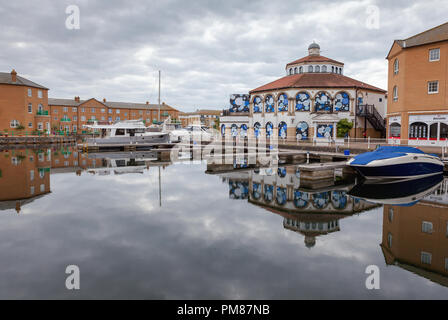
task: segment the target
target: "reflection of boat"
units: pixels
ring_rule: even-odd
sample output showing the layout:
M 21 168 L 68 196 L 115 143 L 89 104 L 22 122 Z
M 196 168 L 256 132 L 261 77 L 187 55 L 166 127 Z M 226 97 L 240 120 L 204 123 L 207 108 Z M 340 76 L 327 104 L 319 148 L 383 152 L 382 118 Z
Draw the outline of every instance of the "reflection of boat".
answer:
M 431 175 L 443 173 L 443 163 L 437 156 L 425 153 L 417 148 L 400 146 L 383 146 L 378 148 L 374 151 L 361 154 L 349 160 L 347 164 L 355 169 L 367 179 L 381 179 L 390 178 L 394 179 L 403 178 L 419 178 Z
M 126 121 L 120 121 L 113 124 L 109 124 L 101 125 L 96 122 L 92 125 L 86 125 L 86 127 L 101 132 L 101 138 L 96 138 L 88 139 L 87 143 L 104 144 L 113 144 L 146 143 L 169 143 L 169 133 L 160 131 L 151 131 L 151 128 L 146 128 L 145 124 L 140 120 L 128 120 Z
M 414 204 L 438 188 L 443 179 L 443 175 L 439 174 L 417 179 L 409 180 L 411 179 L 402 180 L 388 181 L 377 183 L 369 183 L 367 180 L 364 184 L 356 185 L 349 193 L 350 195 L 368 201 L 377 203 L 397 205 L 412 205 Z

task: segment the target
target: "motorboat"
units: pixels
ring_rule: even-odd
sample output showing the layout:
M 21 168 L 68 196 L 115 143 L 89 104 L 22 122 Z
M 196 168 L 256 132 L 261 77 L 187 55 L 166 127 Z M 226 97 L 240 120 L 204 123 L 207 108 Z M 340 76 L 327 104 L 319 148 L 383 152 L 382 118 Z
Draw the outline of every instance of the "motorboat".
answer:
M 147 128 L 142 120 L 127 120 L 123 121 L 119 121 L 112 124 L 99 124 L 94 120 L 93 124 L 85 125 L 85 127 L 100 133 L 100 138 L 92 138 L 87 140 L 88 143 L 101 144 L 122 144 L 155 143 L 169 143 L 169 133 L 159 130 L 155 130 L 151 128 Z
M 418 179 L 387 180 L 372 182 L 372 180 L 366 180 L 362 183 L 355 186 L 348 192 L 350 196 L 367 201 L 379 204 L 384 204 L 405 206 L 409 206 L 413 205 L 422 199 L 436 191 L 444 179 L 443 174 L 437 174 Z
M 405 178 L 412 179 L 421 178 L 432 175 L 442 174 L 444 165 L 438 156 L 426 153 L 414 147 L 398 146 L 382 146 L 371 152 L 367 152 L 356 156 L 348 161 L 347 164 L 358 172 L 367 179 L 400 179 Z

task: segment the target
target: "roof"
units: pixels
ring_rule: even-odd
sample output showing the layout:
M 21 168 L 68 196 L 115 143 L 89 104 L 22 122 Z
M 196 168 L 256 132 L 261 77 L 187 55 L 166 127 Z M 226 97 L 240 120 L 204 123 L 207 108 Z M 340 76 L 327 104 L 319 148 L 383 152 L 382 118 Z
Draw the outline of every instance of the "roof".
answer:
M 29 80 L 20 76 L 16 75 L 16 82 L 13 82 L 11 77 L 11 73 L 0 72 L 0 84 L 7 84 L 12 85 L 25 86 L 49 90 L 49 89 L 43 86 Z
M 214 115 L 218 116 L 221 115 L 222 111 L 222 110 L 203 109 L 202 109 L 199 109 L 193 112 L 188 112 L 183 114 L 187 116 L 192 115 Z
M 318 55 L 309 55 L 305 57 L 304 57 L 289 63 L 285 66 L 287 66 L 295 64 L 309 62 L 313 63 L 318 62 L 326 62 L 333 63 L 337 64 L 344 65 L 344 63 L 328 58 L 324 56 Z
M 303 73 L 301 74 L 295 74 L 286 76 L 250 91 L 251 94 L 258 92 L 260 92 L 278 89 L 299 88 L 353 88 L 366 89 L 386 93 L 386 91 L 377 87 L 365 83 L 340 74 L 330 73 Z
M 158 104 L 135 103 L 131 102 L 118 102 L 108 101 L 104 102 L 99 100 L 96 100 L 110 108 L 136 109 L 153 109 L 158 110 Z M 83 100 L 79 100 L 79 102 L 73 99 L 69 99 L 49 98 L 48 101 L 48 105 L 59 106 L 64 106 L 75 107 L 79 106 L 88 101 L 94 99 Z M 170 106 L 165 104 L 160 104 L 160 110 L 173 110 L 174 108 Z
M 397 43 L 402 49 L 423 45 L 448 40 L 448 22 L 443 24 L 410 37 L 406 39 L 400 40 L 395 40 L 393 44 Z M 390 50 L 388 56 L 388 58 L 390 54 Z

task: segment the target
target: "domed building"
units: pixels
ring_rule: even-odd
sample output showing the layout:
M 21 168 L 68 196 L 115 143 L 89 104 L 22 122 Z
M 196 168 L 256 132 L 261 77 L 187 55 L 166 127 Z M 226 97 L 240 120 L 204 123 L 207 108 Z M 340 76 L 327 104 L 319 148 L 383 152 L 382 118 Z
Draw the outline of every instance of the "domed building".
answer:
M 355 124 L 350 134 L 351 137 L 382 137 L 385 133 L 386 91 L 344 75 L 344 63 L 320 55 L 320 47 L 316 42 L 308 46 L 308 55 L 304 57 L 289 63 L 285 67 L 285 76 L 256 88 L 252 90 L 242 98 L 250 106 L 246 108 L 238 108 L 232 107 L 221 119 L 221 131 L 223 135 L 258 137 L 266 136 L 270 138 L 276 135 L 281 139 L 294 140 L 323 139 L 336 139 L 336 125 L 342 119 L 347 119 Z

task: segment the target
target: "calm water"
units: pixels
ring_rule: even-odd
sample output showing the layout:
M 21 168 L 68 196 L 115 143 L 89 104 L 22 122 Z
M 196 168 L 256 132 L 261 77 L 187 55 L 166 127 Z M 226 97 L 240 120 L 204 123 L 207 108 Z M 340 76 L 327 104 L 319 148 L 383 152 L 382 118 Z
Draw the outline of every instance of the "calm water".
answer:
M 108 160 L 92 154 L 84 155 L 68 148 L 53 150 L 20 150 L 0 152 L 0 298 L 137 298 L 160 299 L 240 299 L 413 298 L 448 299 L 448 240 L 447 236 L 448 198 L 445 194 L 447 182 L 438 182 L 429 195 L 409 206 L 380 205 L 346 195 L 353 185 L 346 184 L 326 190 L 308 191 L 300 186 L 300 178 L 294 165 L 272 170 L 241 170 L 215 171 L 204 162 L 199 164 L 170 164 L 151 161 L 151 154 L 146 154 L 144 159 L 129 160 L 125 154 Z M 76 264 L 81 270 L 81 290 L 71 292 L 65 288 L 65 267 Z M 377 265 L 380 270 L 381 290 L 366 290 L 367 265 Z M 423 222 L 432 222 L 430 233 L 423 232 Z

